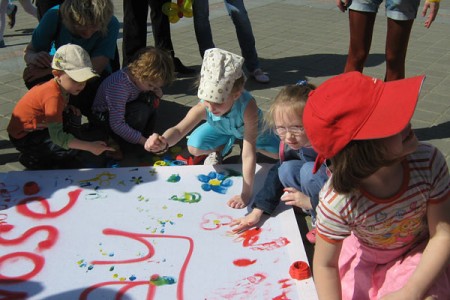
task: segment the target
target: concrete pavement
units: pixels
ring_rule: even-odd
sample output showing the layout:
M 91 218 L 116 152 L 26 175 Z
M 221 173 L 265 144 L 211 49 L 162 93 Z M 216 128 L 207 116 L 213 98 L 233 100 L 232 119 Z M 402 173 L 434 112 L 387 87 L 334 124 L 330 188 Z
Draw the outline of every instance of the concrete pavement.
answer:
M 318 85 L 328 78 L 342 72 L 345 62 L 349 38 L 348 29 L 348 17 L 336 8 L 333 0 L 288 0 L 284 1 L 262 0 L 246 0 L 245 2 L 252 24 L 262 68 L 270 74 L 271 80 L 270 84 L 259 84 L 249 79 L 246 88 L 252 92 L 261 108 L 266 111 L 274 97 L 285 84 L 294 83 L 301 79 L 306 79 Z M 437 19 L 430 29 L 423 28 L 423 17 L 417 18 L 412 31 L 407 58 L 406 69 L 407 77 L 423 74 L 427 76 L 412 123 L 418 137 L 437 146 L 444 153 L 448 164 L 450 161 L 450 3 L 443 0 Z M 37 21 L 25 13 L 17 0 L 13 2 L 19 6 L 16 24 L 13 30 L 7 28 L 5 32 L 6 48 L 0 48 L 0 172 L 23 170 L 23 166 L 17 161 L 18 153 L 9 142 L 6 130 L 14 105 L 27 90 L 23 83 L 21 76 L 24 66 L 22 50 L 29 41 L 33 28 L 37 25 Z M 162 130 L 178 122 L 189 108 L 197 102 L 195 85 L 195 78 L 180 77 L 174 84 L 165 89 L 165 97 L 162 105 L 158 130 Z M 172 38 L 176 54 L 185 64 L 200 69 L 201 60 L 193 29 L 192 19 L 184 18 L 172 26 Z M 210 0 L 212 30 L 216 46 L 240 54 L 234 27 L 224 8 L 222 1 Z M 386 28 L 386 20 L 383 9 L 378 16 L 375 28 L 372 48 L 364 73 L 383 79 L 385 69 L 384 56 L 384 44 Z M 124 162 L 120 165 L 143 164 L 152 159 L 149 155 L 142 153 Z M 121 23 L 123 18 L 122 1 L 114 0 L 116 15 Z M 154 44 L 149 26 L 148 45 Z M 118 43 L 120 50 L 122 42 L 121 34 Z

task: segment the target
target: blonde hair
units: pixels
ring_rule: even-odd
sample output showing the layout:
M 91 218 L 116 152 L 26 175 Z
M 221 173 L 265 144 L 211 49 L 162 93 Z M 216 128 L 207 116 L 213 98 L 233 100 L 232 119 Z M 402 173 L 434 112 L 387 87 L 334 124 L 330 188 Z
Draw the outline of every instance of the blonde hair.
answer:
M 99 26 L 101 34 L 106 35 L 108 25 L 113 15 L 114 7 L 111 0 L 66 0 L 61 4 L 60 9 L 61 17 L 64 24 L 69 30 L 74 31 L 74 25 L 87 26 Z
M 171 55 L 164 50 L 150 46 L 142 49 L 136 53 L 132 60 L 128 65 L 128 69 L 133 77 L 142 82 L 158 80 L 162 80 L 165 84 L 169 84 L 173 82 L 175 78 L 173 61 Z
M 285 111 L 291 111 L 297 115 L 302 116 L 303 112 L 309 93 L 316 88 L 313 84 L 307 83 L 304 85 L 287 85 L 279 92 L 274 101 L 265 115 L 265 120 L 266 128 L 274 128 L 274 118 L 276 113 L 279 109 L 283 109 Z

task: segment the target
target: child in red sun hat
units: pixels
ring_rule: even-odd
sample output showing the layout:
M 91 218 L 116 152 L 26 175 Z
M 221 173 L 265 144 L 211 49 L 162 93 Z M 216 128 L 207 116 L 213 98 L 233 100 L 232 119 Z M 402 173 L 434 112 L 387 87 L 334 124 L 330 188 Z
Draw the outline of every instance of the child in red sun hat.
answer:
M 304 127 L 311 144 L 318 154 L 315 166 L 320 166 L 325 159 L 330 159 L 333 173 L 321 192 L 317 213 L 317 237 L 313 266 L 319 299 L 450 299 L 450 178 L 447 164 L 441 152 L 432 145 L 417 141 L 410 123 L 425 75 L 389 82 L 366 76 L 358 72 L 350 72 L 329 79 L 310 94 L 303 115 Z

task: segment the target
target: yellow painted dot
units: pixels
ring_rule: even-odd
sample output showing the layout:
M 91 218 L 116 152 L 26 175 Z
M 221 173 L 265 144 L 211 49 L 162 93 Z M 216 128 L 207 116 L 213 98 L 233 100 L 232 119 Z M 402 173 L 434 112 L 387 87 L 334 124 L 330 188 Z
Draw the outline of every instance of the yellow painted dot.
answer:
M 211 179 L 209 182 L 210 185 L 215 186 L 219 186 L 221 183 L 221 181 L 217 179 Z

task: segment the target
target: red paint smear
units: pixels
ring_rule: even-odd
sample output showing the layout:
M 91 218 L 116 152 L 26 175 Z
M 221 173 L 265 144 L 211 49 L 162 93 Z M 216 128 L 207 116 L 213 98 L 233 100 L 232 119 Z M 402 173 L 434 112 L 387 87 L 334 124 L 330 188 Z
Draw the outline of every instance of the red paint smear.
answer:
M 287 288 L 292 286 L 293 285 L 289 283 L 290 279 L 282 279 L 277 282 L 282 285 L 280 286 L 283 288 Z
M 27 298 L 28 294 L 25 292 L 15 292 L 3 290 L 0 290 L 0 296 L 2 296 L 1 299 L 16 300 L 22 300 Z
M 282 294 L 272 299 L 275 300 L 288 300 L 290 299 L 286 294 L 284 291 Z
M 38 243 L 38 250 L 40 251 L 51 248 L 55 243 L 57 239 L 58 235 L 58 231 L 55 227 L 51 226 L 44 225 L 42 226 L 37 226 L 32 228 L 28 230 L 19 237 L 14 239 L 5 239 L 0 236 L 0 244 L 8 246 L 20 244 L 21 243 L 34 234 L 39 231 L 47 231 L 48 235 L 47 239 Z M 11 231 L 14 227 L 14 225 L 4 224 L 0 226 L 0 234 Z
M 267 250 L 272 250 L 280 248 L 285 246 L 291 242 L 286 238 L 284 237 L 280 237 L 280 238 L 274 241 L 260 244 L 256 245 L 251 247 L 252 250 L 256 250 L 260 251 Z
M 189 242 L 189 249 L 183 264 L 181 268 L 178 280 L 177 293 L 177 299 L 181 300 L 183 299 L 184 281 L 185 276 L 187 267 L 193 252 L 194 247 L 194 243 L 192 238 L 184 236 L 169 235 L 153 234 L 142 234 L 132 233 L 114 229 L 107 228 L 102 231 L 106 235 L 114 235 L 126 237 L 137 241 L 145 245 L 148 249 L 148 254 L 140 258 L 126 260 L 116 261 L 92 261 L 91 264 L 96 264 L 100 265 L 109 264 L 123 264 L 140 262 L 145 261 L 149 259 L 154 255 L 155 251 L 152 245 L 144 238 L 161 238 L 184 239 Z M 149 291 L 146 299 L 152 299 L 155 291 L 152 289 L 157 288 L 152 285 L 151 286 L 149 281 L 145 281 L 149 286 Z M 92 290 L 102 285 L 102 284 L 95 285 L 87 289 L 88 293 Z M 126 287 L 125 291 L 132 287 Z M 119 299 L 122 297 L 120 293 L 119 296 L 121 297 L 115 299 Z M 135 283 L 140 283 L 138 282 L 132 282 Z
M 48 200 L 40 196 L 30 197 L 23 199 L 17 206 L 17 211 L 21 214 L 28 217 L 36 219 L 55 218 L 60 216 L 68 211 L 73 207 L 77 200 L 82 190 L 83 189 L 78 189 L 68 193 L 69 199 L 69 203 L 59 211 L 52 212 L 49 205 Z M 43 206 L 45 213 L 37 213 L 33 211 L 28 208 L 27 203 L 33 201 L 37 201 Z
M 33 270 L 28 273 L 22 275 L 17 277 L 10 277 L 0 274 L 0 280 L 7 280 L 11 282 L 16 281 L 23 281 L 28 280 L 32 278 L 38 274 L 42 269 L 44 265 L 45 260 L 43 257 L 33 253 L 27 252 L 16 252 L 10 254 L 4 255 L 0 257 L 0 270 L 2 264 L 6 261 L 10 259 L 15 260 L 13 259 L 23 258 L 31 260 L 33 262 L 34 266 Z
M 242 267 L 248 266 L 253 264 L 258 260 L 242 259 L 238 259 L 233 261 L 233 264 L 237 266 Z
M 261 229 L 259 228 L 255 228 L 248 230 L 239 235 L 239 239 L 243 239 L 243 246 L 246 247 L 250 246 L 257 242 L 259 239 L 259 234 L 261 233 Z
M 203 220 L 200 225 L 202 229 L 207 230 L 214 230 L 218 229 L 222 226 L 230 224 L 232 220 L 232 217 L 227 215 L 219 215 L 215 213 L 211 212 L 203 216 Z M 215 222 L 214 224 L 214 220 L 219 220 L 220 222 L 216 224 Z

